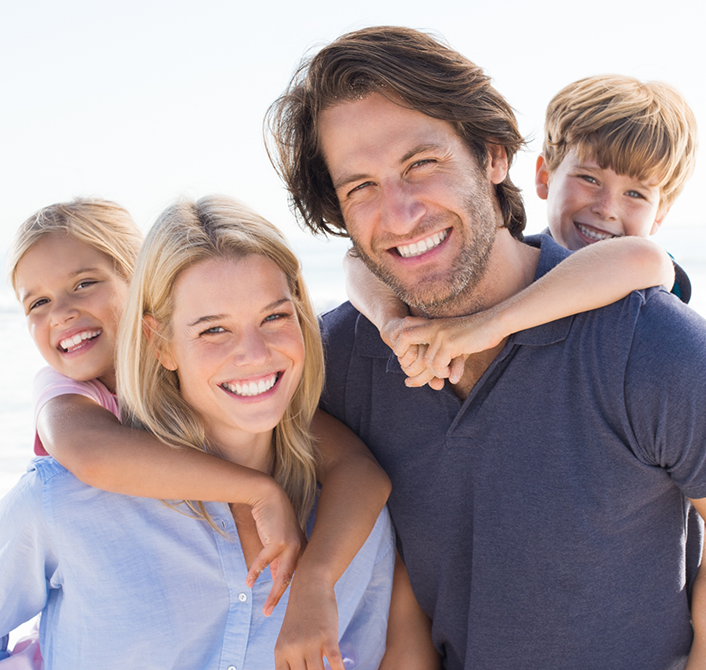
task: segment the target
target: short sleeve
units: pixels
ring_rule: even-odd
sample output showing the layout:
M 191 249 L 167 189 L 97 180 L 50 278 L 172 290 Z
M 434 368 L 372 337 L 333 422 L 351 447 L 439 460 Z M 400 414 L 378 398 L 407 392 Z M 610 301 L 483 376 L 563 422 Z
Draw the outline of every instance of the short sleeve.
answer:
M 50 367 L 45 367 L 38 372 L 35 378 L 33 391 L 35 427 L 41 409 L 52 399 L 59 396 L 69 394 L 82 395 L 91 399 L 101 406 L 110 411 L 120 420 L 120 413 L 116 397 L 98 380 L 92 380 L 83 382 L 74 380 L 58 372 Z M 35 430 L 34 453 L 39 456 L 47 456 L 48 454 L 44 448 L 38 435 Z

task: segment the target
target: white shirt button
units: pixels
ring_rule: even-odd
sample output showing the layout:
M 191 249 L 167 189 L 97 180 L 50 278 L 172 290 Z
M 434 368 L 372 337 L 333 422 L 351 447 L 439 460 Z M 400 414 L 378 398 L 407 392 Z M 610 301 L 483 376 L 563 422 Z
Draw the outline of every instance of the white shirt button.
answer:
M 241 593 L 238 595 L 238 599 L 242 602 L 248 601 L 247 600 L 247 594 L 245 593 Z M 232 670 L 236 670 L 234 667 Z M 230 670 L 231 670 L 231 668 L 227 669 Z
M 230 665 L 232 666 L 228 666 L 227 670 L 237 670 L 236 666 Z

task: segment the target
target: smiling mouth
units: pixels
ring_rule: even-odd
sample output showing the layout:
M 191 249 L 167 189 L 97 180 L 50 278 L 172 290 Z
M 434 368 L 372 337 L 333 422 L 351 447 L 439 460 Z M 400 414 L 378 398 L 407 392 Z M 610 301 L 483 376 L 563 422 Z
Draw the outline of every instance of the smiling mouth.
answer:
M 596 241 L 602 241 L 607 239 L 611 239 L 616 237 L 620 237 L 620 235 L 616 235 L 600 231 L 597 229 L 574 221 L 574 224 L 581 234 L 587 238 Z
M 254 381 L 241 383 L 239 382 L 223 382 L 221 385 L 225 390 L 235 395 L 247 397 L 257 396 L 267 392 L 275 385 L 279 378 L 280 374 L 279 372 L 256 382 Z
M 102 332 L 102 330 L 97 330 L 93 331 L 86 331 L 77 334 L 72 337 L 59 341 L 59 349 L 65 353 L 73 352 L 81 348 L 91 341 L 98 337 Z
M 407 245 L 402 245 L 395 247 L 399 255 L 404 258 L 410 258 L 422 255 L 424 253 L 440 245 L 445 240 L 448 235 L 448 229 L 438 232 L 418 242 Z

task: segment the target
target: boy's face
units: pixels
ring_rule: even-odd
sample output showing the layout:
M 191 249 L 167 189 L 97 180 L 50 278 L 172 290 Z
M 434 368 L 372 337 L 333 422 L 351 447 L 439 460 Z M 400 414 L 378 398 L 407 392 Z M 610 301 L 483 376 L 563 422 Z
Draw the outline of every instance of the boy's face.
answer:
M 655 180 L 644 182 L 625 175 L 618 174 L 610 168 L 601 168 L 592 158 L 580 161 L 573 148 L 554 172 L 549 172 L 542 156 L 538 158 L 535 183 L 538 196 L 547 201 L 548 224 L 552 235 L 558 243 L 571 250 L 576 250 L 598 241 L 618 236 L 649 236 L 657 231 L 668 211 L 668 207 L 660 207 L 660 189 Z

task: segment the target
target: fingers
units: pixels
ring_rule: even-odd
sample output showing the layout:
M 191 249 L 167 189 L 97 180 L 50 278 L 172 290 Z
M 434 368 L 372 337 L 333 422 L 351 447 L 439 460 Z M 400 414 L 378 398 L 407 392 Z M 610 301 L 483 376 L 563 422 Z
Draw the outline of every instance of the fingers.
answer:
M 283 594 L 291 583 L 297 561 L 297 552 L 286 551 L 277 555 L 277 550 L 271 547 L 265 547 L 253 562 L 246 578 L 246 585 L 251 588 L 257 579 L 269 564 L 273 580 L 273 584 L 263 607 L 263 614 L 268 617 L 279 602 Z
M 455 358 L 451 361 L 449 379 L 450 383 L 455 384 L 460 382 L 464 373 L 465 367 L 465 363 L 467 356 L 460 356 Z
M 299 647 L 291 647 L 278 641 L 275 648 L 275 670 L 330 670 L 346 670 L 340 650 L 336 640 L 332 642 L 312 645 L 303 650 Z

